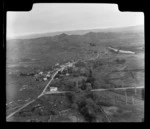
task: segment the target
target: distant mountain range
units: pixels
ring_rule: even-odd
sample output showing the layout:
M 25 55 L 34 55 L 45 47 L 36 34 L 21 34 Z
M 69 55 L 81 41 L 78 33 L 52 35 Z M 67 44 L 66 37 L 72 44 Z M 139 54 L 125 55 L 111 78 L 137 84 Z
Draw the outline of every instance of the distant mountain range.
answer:
M 135 26 L 131 26 L 119 28 L 105 28 L 101 29 L 103 28 L 93 29 L 81 30 L 65 31 L 53 32 L 45 33 L 35 34 L 22 36 L 18 36 L 13 38 L 8 38 L 8 40 L 11 39 L 32 39 L 36 38 L 45 37 L 54 36 L 63 34 L 72 35 L 84 35 L 90 32 L 105 32 L 103 33 L 112 32 L 117 32 L 115 33 L 122 32 L 138 32 L 138 31 L 142 32 L 140 31 L 144 32 L 144 25 L 139 25 Z

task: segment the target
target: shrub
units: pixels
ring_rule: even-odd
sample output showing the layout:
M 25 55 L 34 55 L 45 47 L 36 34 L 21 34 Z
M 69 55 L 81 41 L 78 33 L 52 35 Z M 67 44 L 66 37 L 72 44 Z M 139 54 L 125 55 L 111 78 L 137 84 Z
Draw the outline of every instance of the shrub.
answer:
M 82 82 L 81 86 L 82 84 L 81 89 L 84 90 L 86 89 L 86 83 L 84 79 L 83 78 L 81 84 Z
M 32 116 L 32 112 L 30 111 L 21 111 L 17 114 L 15 115 L 18 116 L 18 115 L 21 116 L 25 117 L 28 116 Z
M 96 44 L 94 43 L 90 43 L 90 46 L 96 46 Z
M 86 64 L 84 62 L 80 61 L 79 61 L 74 65 L 77 67 L 86 67 Z
M 118 59 L 118 57 L 115 61 L 117 62 L 115 63 L 121 64 L 125 63 L 126 60 L 124 59 Z
M 73 82 L 69 82 L 65 84 L 64 85 L 66 90 L 72 91 L 76 91 L 77 89 L 76 84 Z
M 68 99 L 71 104 L 76 102 L 76 97 L 75 93 L 70 93 L 66 94 L 66 95 Z
M 93 89 L 97 89 L 101 87 L 98 82 L 99 81 L 94 81 L 93 88 Z
M 87 98 L 89 99 L 86 99 L 80 102 L 78 106 L 79 108 L 80 113 L 83 115 L 86 121 L 91 122 L 96 121 L 97 115 L 97 111 L 100 111 L 98 110 L 99 108 L 91 98 Z
M 94 62 L 93 63 L 93 69 L 94 69 L 98 67 L 103 65 L 102 61 L 96 61 Z
M 78 106 L 77 103 L 73 103 L 71 106 L 71 108 L 76 110 L 77 108 L 78 110 Z
M 92 92 L 91 92 L 87 94 L 86 95 L 87 98 L 90 98 L 95 101 L 99 98 L 96 96 L 97 95 Z
M 80 74 L 79 72 L 73 72 L 73 77 L 77 77 L 81 75 Z
M 58 113 L 59 112 L 55 110 L 51 110 L 50 113 L 52 115 L 57 115 Z
M 87 91 L 91 91 L 92 89 L 91 83 L 87 83 L 86 85 L 86 89 Z
M 93 77 L 88 77 L 86 81 L 86 83 L 90 83 L 92 88 L 94 87 L 95 78 Z

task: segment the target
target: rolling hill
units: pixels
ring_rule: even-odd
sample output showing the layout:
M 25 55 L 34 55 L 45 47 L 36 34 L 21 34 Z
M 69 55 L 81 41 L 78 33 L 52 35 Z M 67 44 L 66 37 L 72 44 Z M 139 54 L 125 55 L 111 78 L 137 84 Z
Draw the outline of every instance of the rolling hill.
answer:
M 138 25 L 136 26 L 131 26 L 119 28 L 105 28 L 101 29 L 103 28 L 98 29 L 100 28 L 95 29 L 79 30 L 65 31 L 51 32 L 45 33 L 33 34 L 22 36 L 15 37 L 15 39 L 30 39 L 35 38 L 46 37 L 59 35 L 64 33 L 68 35 L 82 35 L 86 34 L 90 32 L 126 32 L 130 31 L 135 32 L 140 31 L 144 32 L 144 26 L 142 25 Z
M 119 28 L 111 29 L 106 29 L 100 32 L 89 32 L 81 35 L 74 34 L 78 32 L 84 32 L 82 31 L 76 31 L 72 32 L 68 32 L 67 35 L 65 32 L 61 34 L 53 36 L 47 36 L 43 33 L 44 37 L 33 38 L 29 39 L 12 39 L 7 40 L 7 63 L 17 63 L 22 61 L 22 60 L 30 58 L 40 60 L 39 64 L 46 65 L 53 64 L 57 62 L 66 61 L 72 59 L 85 57 L 92 56 L 92 55 L 95 51 L 99 52 L 103 50 L 104 50 L 104 48 L 109 46 L 120 47 L 126 47 L 131 48 L 137 46 L 142 46 L 144 43 L 144 26 L 134 26 L 132 27 Z M 96 46 L 90 46 L 91 43 L 95 45 Z M 94 31 L 98 31 L 100 30 L 96 30 Z

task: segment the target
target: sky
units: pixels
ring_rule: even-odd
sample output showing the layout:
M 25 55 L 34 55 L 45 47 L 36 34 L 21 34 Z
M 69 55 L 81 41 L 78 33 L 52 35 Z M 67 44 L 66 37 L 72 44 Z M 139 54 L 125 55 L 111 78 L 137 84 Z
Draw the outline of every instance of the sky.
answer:
M 144 13 L 142 12 L 120 12 L 118 9 L 118 5 L 116 4 L 64 4 L 66 3 L 58 4 L 52 4 L 45 3 L 47 4 L 43 4 L 39 3 L 41 4 L 34 4 L 32 10 L 27 12 L 19 11 L 21 12 L 15 12 L 8 11 L 7 14 L 7 25 L 6 23 L 7 28 L 6 33 L 7 33 L 7 37 L 12 38 L 16 36 L 20 36 L 39 33 L 53 32 L 71 30 L 82 30 L 100 28 L 121 27 L 139 25 L 144 25 Z

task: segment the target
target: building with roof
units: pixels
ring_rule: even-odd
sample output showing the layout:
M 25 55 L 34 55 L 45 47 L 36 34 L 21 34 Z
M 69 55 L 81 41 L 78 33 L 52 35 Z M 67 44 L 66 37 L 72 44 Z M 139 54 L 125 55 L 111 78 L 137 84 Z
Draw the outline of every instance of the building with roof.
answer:
M 53 92 L 58 90 L 58 88 L 56 87 L 50 87 L 50 91 L 54 91 Z

